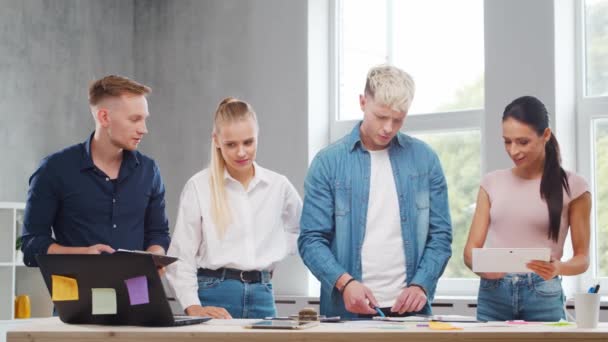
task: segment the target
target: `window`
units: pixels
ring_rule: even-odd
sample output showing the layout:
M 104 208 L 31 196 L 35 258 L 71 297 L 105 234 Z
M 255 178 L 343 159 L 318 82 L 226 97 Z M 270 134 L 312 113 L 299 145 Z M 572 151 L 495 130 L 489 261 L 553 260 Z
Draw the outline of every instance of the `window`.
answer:
M 438 286 L 437 295 L 476 295 L 476 277 L 463 266 L 461 253 L 471 220 L 482 171 L 512 166 L 501 147 L 499 123 L 501 110 L 512 98 L 529 93 L 541 97 L 554 112 L 555 126 L 564 129 L 562 144 L 566 164 L 576 160 L 576 167 L 569 165 L 588 180 L 593 198 L 591 264 L 589 272 L 577 277 L 565 277 L 566 290 L 586 289 L 600 277 L 602 292 L 608 293 L 608 159 L 608 50 L 608 0 L 585 0 L 573 2 L 533 2 L 410 0 L 330 0 L 330 51 L 328 59 L 330 98 L 328 102 L 330 141 L 335 141 L 349 132 L 361 115 L 357 97 L 363 90 L 366 72 L 370 66 L 386 62 L 393 63 L 413 75 L 417 85 L 416 96 L 404 127 L 404 131 L 429 143 L 439 155 L 447 178 L 454 229 L 453 256 Z M 576 19 L 575 41 L 571 41 L 571 22 Z M 570 82 L 572 67 L 576 63 L 576 83 Z M 564 94 L 576 97 L 576 110 L 572 110 L 571 102 Z M 567 55 L 576 42 L 576 58 Z M 455 153 L 461 154 L 462 162 L 456 163 Z M 540 58 L 533 58 L 524 53 L 532 53 Z M 566 258 L 570 243 L 566 242 Z M 533 71 L 538 67 L 541 77 Z
M 417 137 L 431 145 L 439 156 L 448 182 L 450 207 L 453 226 L 453 255 L 440 282 L 440 289 L 450 289 L 446 292 L 462 294 L 466 286 L 467 294 L 471 294 L 477 289 L 470 278 L 477 277 L 466 268 L 462 259 L 462 253 L 472 218 L 481 174 L 481 122 L 484 104 L 484 34 L 483 1 L 419 0 L 407 1 L 385 0 L 336 0 L 334 9 L 333 76 L 338 87 L 334 90 L 333 109 L 330 118 L 330 140 L 335 141 L 349 132 L 357 120 L 363 119 L 358 98 L 363 91 L 367 72 L 371 66 L 383 63 L 391 63 L 410 73 L 416 82 L 416 95 L 403 129 L 409 134 Z M 462 281 L 455 278 L 467 278 Z
M 585 3 L 585 44 L 586 52 L 585 56 L 586 63 L 585 74 L 586 80 L 585 88 L 587 96 L 608 96 L 608 45 L 605 43 L 608 42 L 608 1 L 604 0 L 587 0 Z
M 583 176 L 588 180 L 593 199 L 592 210 L 592 220 L 591 263 L 590 270 L 581 279 L 580 287 L 584 288 L 599 279 L 604 293 L 608 282 L 608 180 L 606 176 L 608 172 L 608 50 L 606 43 L 608 39 L 608 0 L 586 0 L 579 4 L 579 18 L 582 22 L 578 26 L 580 30 L 578 35 L 579 71 L 578 114 L 578 143 L 579 169 Z
M 443 275 L 446 278 L 467 278 L 476 277 L 464 264 L 462 252 L 466 243 L 471 222 L 474 213 L 479 183 L 481 150 L 480 141 L 480 130 L 416 135 L 416 137 L 430 144 L 437 153 L 441 161 L 448 185 L 450 210 L 453 230 L 452 256 Z
M 409 114 L 420 114 L 457 111 L 484 108 L 484 83 L 483 4 L 481 0 L 465 1 L 437 0 L 413 1 L 344 0 L 338 2 L 338 30 L 337 43 L 339 89 L 338 96 L 338 120 L 361 119 L 361 112 L 358 106 L 358 97 L 363 91 L 366 73 L 371 66 L 389 62 L 409 72 L 415 79 L 417 86 L 415 100 Z
M 595 235 L 597 239 L 598 251 L 597 259 L 598 269 L 598 275 L 601 277 L 608 277 L 608 178 L 605 176 L 608 175 L 608 119 L 595 120 L 594 135 L 595 153 L 594 157 L 595 163 L 594 162 L 595 187 L 593 190 L 596 196 L 596 222 L 597 232 Z

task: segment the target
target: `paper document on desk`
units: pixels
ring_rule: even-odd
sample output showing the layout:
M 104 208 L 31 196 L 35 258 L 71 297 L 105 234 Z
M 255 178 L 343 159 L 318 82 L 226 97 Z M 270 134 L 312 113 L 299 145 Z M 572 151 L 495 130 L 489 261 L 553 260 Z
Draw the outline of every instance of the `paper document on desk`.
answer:
M 431 321 L 446 322 L 479 322 L 476 318 L 472 316 L 454 315 L 412 315 L 414 316 L 400 317 L 384 317 L 376 316 L 372 318 L 377 321 L 398 322 L 427 322 Z
M 526 267 L 527 262 L 534 260 L 550 261 L 550 248 L 473 248 L 472 263 L 473 272 L 494 272 L 517 273 L 528 273 L 532 271 Z

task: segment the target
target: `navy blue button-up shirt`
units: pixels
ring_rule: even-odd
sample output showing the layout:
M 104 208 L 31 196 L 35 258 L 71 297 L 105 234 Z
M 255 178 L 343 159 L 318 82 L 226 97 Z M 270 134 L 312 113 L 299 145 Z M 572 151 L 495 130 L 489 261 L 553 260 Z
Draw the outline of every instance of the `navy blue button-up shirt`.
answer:
M 123 151 L 123 158 L 117 179 L 113 180 L 94 165 L 90 152 L 91 135 L 88 140 L 83 143 L 71 146 L 45 158 L 29 180 L 30 186 L 26 205 L 23 229 L 23 243 L 24 261 L 27 266 L 37 266 L 35 255 L 46 254 L 49 246 L 53 243 L 71 247 L 82 247 L 105 243 L 115 249 L 144 250 L 153 245 L 160 245 L 167 251 L 170 242 L 168 222 L 165 212 L 164 187 L 157 164 L 151 159 L 137 151 Z

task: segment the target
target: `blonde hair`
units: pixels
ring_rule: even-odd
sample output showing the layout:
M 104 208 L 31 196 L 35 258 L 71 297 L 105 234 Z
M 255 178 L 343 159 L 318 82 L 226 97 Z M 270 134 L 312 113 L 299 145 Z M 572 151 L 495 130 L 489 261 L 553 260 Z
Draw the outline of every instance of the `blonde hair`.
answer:
M 211 144 L 210 174 L 209 181 L 211 196 L 211 217 L 216 226 L 219 237 L 223 238 L 227 227 L 231 224 L 232 220 L 231 210 L 226 197 L 224 178 L 225 168 L 225 161 L 219 148 L 212 139 Z M 216 110 L 214 118 L 213 134 L 217 135 L 220 125 L 233 122 L 252 118 L 257 125 L 257 118 L 253 109 L 248 103 L 232 97 L 228 97 L 221 101 Z
M 377 102 L 384 105 L 388 106 L 392 109 L 401 112 L 407 112 L 412 104 L 415 92 L 415 85 L 414 81 L 410 75 L 404 71 L 394 66 L 385 64 L 377 66 L 371 68 L 368 73 L 365 86 L 365 95 L 369 96 Z

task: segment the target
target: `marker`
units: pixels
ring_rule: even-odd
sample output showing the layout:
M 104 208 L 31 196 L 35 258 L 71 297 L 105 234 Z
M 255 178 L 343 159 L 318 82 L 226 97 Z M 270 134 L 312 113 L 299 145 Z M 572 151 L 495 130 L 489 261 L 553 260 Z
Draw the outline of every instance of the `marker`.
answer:
M 380 317 L 386 317 L 382 311 L 379 307 L 376 307 L 374 308 Z
M 599 291 L 600 286 L 601 285 L 597 284 L 594 289 L 594 292 L 592 293 L 598 293 Z

